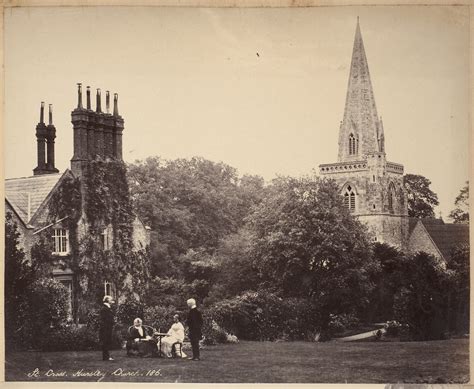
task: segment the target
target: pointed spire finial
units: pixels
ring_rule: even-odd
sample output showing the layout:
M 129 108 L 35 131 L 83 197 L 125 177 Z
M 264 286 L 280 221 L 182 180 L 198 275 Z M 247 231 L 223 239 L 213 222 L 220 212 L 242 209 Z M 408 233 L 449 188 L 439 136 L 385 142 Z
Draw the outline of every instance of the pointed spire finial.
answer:
M 77 108 L 79 109 L 81 109 L 83 108 L 82 101 L 82 83 L 77 83 L 78 89 L 78 104 Z
M 118 94 L 116 93 L 114 93 L 114 106 L 113 115 L 115 116 L 119 116 L 118 109 Z
M 44 123 L 44 104 L 45 104 L 42 100 L 40 110 L 40 123 Z
M 107 89 L 106 94 L 106 113 L 109 114 L 110 112 L 110 93 Z
M 102 113 L 101 108 L 101 92 L 100 88 L 97 88 L 96 101 L 96 112 L 98 113 Z
M 52 125 L 53 123 L 52 115 L 53 113 L 52 104 L 49 104 L 49 125 Z
M 87 102 L 87 109 L 90 110 L 91 110 L 91 101 L 90 90 L 90 86 L 87 86 L 86 94 Z

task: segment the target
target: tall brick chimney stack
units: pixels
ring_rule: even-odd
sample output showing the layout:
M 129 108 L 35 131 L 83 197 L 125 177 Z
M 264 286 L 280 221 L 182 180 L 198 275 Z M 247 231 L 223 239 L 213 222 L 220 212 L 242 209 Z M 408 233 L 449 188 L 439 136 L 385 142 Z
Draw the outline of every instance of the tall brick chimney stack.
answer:
M 56 131 L 55 127 L 53 123 L 53 119 L 52 115 L 53 113 L 52 104 L 49 104 L 49 123 L 47 127 L 47 133 L 46 137 L 47 143 L 47 161 L 46 165 L 47 167 L 48 173 L 58 173 L 59 171 L 55 166 L 55 145 Z
M 102 112 L 101 99 L 101 90 L 97 87 L 95 111 L 91 109 L 91 105 L 90 86 L 87 87 L 87 110 L 82 107 L 82 89 L 81 84 L 78 84 L 78 105 L 72 112 L 72 121 L 74 132 L 74 154 L 71 160 L 71 169 L 76 175 L 81 176 L 89 161 L 96 159 L 106 160 L 113 159 L 122 160 L 122 133 L 124 126 L 123 118 L 119 115 L 117 105 L 118 95 L 114 93 L 114 114 L 110 115 L 110 92 L 106 90 L 106 103 L 105 108 L 106 112 Z
M 114 95 L 114 106 L 113 113 L 115 133 L 114 152 L 115 159 L 122 160 L 122 135 L 124 127 L 124 122 L 123 118 L 119 115 L 118 108 L 118 95 L 116 92 Z
M 47 128 L 44 122 L 44 102 L 41 102 L 40 113 L 40 120 L 36 127 L 37 149 L 37 167 L 33 171 L 33 175 L 39 175 L 48 173 L 46 163 L 46 155 L 45 157 L 46 149 L 46 142 Z

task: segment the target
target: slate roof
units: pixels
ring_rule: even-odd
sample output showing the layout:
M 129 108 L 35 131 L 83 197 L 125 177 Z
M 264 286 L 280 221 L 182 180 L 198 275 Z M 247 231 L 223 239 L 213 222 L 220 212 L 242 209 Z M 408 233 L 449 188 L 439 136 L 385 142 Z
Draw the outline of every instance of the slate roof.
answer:
M 24 223 L 28 224 L 53 189 L 65 173 L 52 174 L 48 174 L 26 177 L 9 179 L 5 180 L 5 196 L 7 200 Z
M 423 225 L 433 241 L 441 252 L 445 259 L 449 259 L 451 255 L 452 250 L 459 246 L 469 244 L 469 224 L 463 224 L 445 223 L 438 219 L 420 219 Z

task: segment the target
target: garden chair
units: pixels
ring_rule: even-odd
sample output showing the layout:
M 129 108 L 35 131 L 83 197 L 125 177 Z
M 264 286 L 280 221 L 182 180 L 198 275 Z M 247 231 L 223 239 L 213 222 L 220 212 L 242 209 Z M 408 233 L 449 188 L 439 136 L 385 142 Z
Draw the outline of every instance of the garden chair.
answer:
M 151 356 L 154 356 L 156 352 L 156 343 L 153 337 L 154 332 L 155 334 L 155 329 L 148 325 L 141 325 L 147 335 L 151 336 L 152 338 L 148 340 L 142 339 L 137 343 L 133 340 L 131 336 L 131 332 L 134 327 L 133 325 L 128 328 L 128 333 L 129 339 L 126 341 L 129 342 L 131 351 L 136 351 L 138 356 L 145 356 L 151 353 Z

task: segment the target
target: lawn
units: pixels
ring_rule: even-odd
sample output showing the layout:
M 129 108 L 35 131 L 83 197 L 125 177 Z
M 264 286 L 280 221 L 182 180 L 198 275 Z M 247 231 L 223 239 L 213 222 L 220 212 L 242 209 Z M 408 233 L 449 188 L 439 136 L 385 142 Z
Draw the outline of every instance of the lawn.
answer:
M 6 355 L 6 381 L 98 381 L 173 382 L 235 382 L 258 383 L 270 382 L 333 383 L 343 382 L 358 383 L 395 383 L 399 382 L 414 383 L 456 383 L 467 382 L 469 377 L 469 343 L 467 339 L 455 339 L 442 341 L 422 342 L 329 342 L 321 343 L 299 342 L 244 342 L 206 347 L 202 352 L 202 361 L 150 358 L 127 358 L 123 349 L 111 353 L 116 361 L 106 362 L 101 361 L 101 352 L 16 352 Z M 86 377 L 73 376 L 78 371 L 96 376 Z

